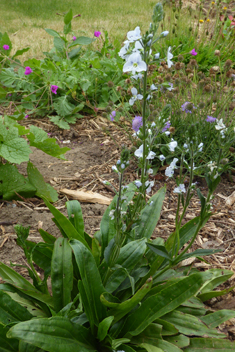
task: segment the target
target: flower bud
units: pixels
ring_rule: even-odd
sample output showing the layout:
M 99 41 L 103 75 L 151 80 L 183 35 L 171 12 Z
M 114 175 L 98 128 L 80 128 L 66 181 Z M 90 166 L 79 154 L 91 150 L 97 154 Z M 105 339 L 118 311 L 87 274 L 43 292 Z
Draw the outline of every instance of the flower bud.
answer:
M 214 55 L 219 57 L 220 55 L 220 50 L 215 50 Z
M 229 150 L 231 153 L 235 153 L 235 148 L 234 147 L 230 147 Z
M 108 87 L 113 87 L 114 85 L 115 84 L 111 81 L 108 81 L 107 83 Z
M 175 126 L 174 128 L 173 126 L 169 128 L 169 132 L 172 134 L 176 133 L 175 132 Z
M 178 61 L 182 62 L 184 59 L 183 55 L 178 55 Z

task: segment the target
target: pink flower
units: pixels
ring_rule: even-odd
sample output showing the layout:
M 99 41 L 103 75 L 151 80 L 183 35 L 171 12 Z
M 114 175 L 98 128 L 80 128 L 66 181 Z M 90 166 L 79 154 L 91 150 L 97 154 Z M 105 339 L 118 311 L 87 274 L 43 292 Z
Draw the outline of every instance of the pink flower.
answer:
M 56 85 L 51 85 L 51 89 L 52 93 L 57 94 L 57 92 L 58 86 Z
M 3 49 L 5 50 L 9 50 L 9 45 L 5 44 L 4 46 L 3 44 Z
M 26 114 L 24 118 L 27 119 L 28 118 L 28 114 L 27 116 Z
M 94 34 L 94 36 L 98 38 L 101 34 L 101 32 L 99 31 L 95 31 Z
M 73 39 L 74 42 L 77 38 L 76 37 L 76 36 L 73 36 L 72 40 Z
M 192 49 L 192 51 L 190 53 L 191 55 L 196 56 L 197 55 L 197 51 L 196 53 L 195 49 L 196 48 Z
M 32 73 L 32 69 L 28 66 L 26 67 L 25 68 L 25 73 L 23 74 L 27 75 L 30 75 Z

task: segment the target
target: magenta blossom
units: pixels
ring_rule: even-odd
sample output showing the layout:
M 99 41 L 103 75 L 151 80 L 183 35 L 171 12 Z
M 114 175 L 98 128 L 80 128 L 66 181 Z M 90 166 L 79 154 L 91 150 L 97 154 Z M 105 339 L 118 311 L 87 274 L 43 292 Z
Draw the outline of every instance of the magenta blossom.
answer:
M 94 34 L 94 36 L 98 38 L 101 34 L 101 32 L 99 31 L 95 31 Z
M 32 69 L 28 66 L 26 67 L 25 68 L 25 73 L 23 74 L 27 75 L 30 75 L 32 73 Z
M 5 44 L 4 46 L 3 44 L 3 49 L 5 50 L 9 50 L 9 45 Z
M 116 117 L 116 111 L 112 111 L 110 115 L 110 119 L 113 123 L 114 120 L 115 115 Z
M 190 53 L 191 55 L 196 56 L 197 55 L 197 51 L 196 53 L 195 49 L 196 48 L 192 49 L 192 51 Z
M 52 93 L 57 94 L 57 92 L 58 86 L 56 85 L 51 85 L 51 89 Z
M 136 132 L 138 132 L 141 126 L 143 126 L 142 116 L 135 116 L 135 117 L 132 122 L 132 129 Z
M 210 123 L 212 123 L 216 121 L 216 118 L 212 116 L 209 116 L 208 114 L 206 121 Z
M 30 116 L 27 115 L 26 114 L 24 118 L 26 119 Z
M 73 39 L 74 42 L 77 38 L 76 37 L 76 36 L 73 36 L 72 40 Z

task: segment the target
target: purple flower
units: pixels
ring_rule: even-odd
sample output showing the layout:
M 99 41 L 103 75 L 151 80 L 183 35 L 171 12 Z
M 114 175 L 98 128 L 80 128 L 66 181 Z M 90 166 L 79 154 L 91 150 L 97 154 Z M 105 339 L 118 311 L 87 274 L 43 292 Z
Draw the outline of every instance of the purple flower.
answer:
M 212 117 L 214 116 L 209 116 L 208 114 L 206 121 L 210 123 L 212 123 L 216 121 L 216 118 Z
M 135 117 L 132 122 L 132 129 L 136 132 L 138 132 L 141 126 L 143 125 L 142 116 L 135 116 Z
M 181 110 L 186 112 L 187 113 L 192 113 L 192 108 L 194 109 L 196 109 L 196 108 L 193 104 L 189 102 L 185 102 L 181 107 Z M 192 107 L 190 106 L 192 105 Z
M 197 55 L 197 51 L 196 53 L 195 49 L 191 49 L 193 50 L 190 52 L 191 55 L 196 56 Z
M 24 118 L 26 119 L 30 116 L 27 115 L 26 114 Z
M 57 94 L 57 92 L 58 86 L 56 85 L 51 85 L 51 89 L 52 93 Z
M 116 111 L 112 111 L 110 115 L 110 119 L 113 123 L 114 120 L 115 115 L 116 117 Z
M 171 125 L 170 121 L 167 121 L 163 129 L 162 128 L 162 132 L 163 132 L 167 131 L 170 127 Z
M 25 73 L 23 74 L 27 75 L 30 75 L 32 73 L 32 69 L 28 66 L 26 67 L 25 68 Z
M 72 40 L 73 39 L 74 42 L 77 38 L 76 37 L 76 36 L 73 36 Z
M 94 36 L 98 38 L 101 34 L 101 32 L 99 31 L 95 31 L 94 34 Z
M 5 44 L 4 46 L 3 44 L 3 49 L 5 50 L 9 50 L 9 45 Z

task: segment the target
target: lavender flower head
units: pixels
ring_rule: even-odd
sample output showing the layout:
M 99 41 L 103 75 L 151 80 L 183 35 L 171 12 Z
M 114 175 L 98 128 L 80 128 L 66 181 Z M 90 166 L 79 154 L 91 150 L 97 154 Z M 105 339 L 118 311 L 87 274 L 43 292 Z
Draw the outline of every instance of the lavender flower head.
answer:
M 206 121 L 210 123 L 212 123 L 216 121 L 216 118 L 212 116 L 209 116 L 208 114 Z
M 57 92 L 58 86 L 56 85 L 51 85 L 51 89 L 52 93 L 57 94 Z
M 197 55 L 197 51 L 196 53 L 195 49 L 196 48 L 192 49 L 192 51 L 190 53 L 191 55 L 196 56 Z
M 132 122 L 132 129 L 136 132 L 138 132 L 141 126 L 143 125 L 143 121 L 142 116 L 135 116 L 135 117 Z
M 9 50 L 9 45 L 5 44 L 4 46 L 3 44 L 3 49 L 5 50 Z
M 162 128 L 162 132 L 163 132 L 167 131 L 170 127 L 171 125 L 170 121 L 167 121 L 163 129 Z
M 113 123 L 114 120 L 115 115 L 116 117 L 116 111 L 112 111 L 110 115 L 110 119 Z
M 25 69 L 25 73 L 23 74 L 28 75 L 29 75 L 33 72 L 31 68 L 28 66 L 26 66 Z
M 196 108 L 193 104 L 189 102 L 186 102 L 181 106 L 181 110 L 186 112 L 187 113 L 192 113 L 192 109 L 196 109 Z
M 98 38 L 101 34 L 101 32 L 99 31 L 95 31 L 94 34 L 94 36 Z

